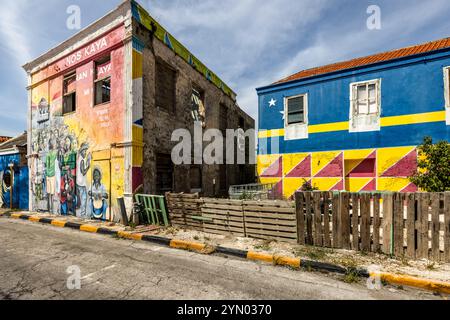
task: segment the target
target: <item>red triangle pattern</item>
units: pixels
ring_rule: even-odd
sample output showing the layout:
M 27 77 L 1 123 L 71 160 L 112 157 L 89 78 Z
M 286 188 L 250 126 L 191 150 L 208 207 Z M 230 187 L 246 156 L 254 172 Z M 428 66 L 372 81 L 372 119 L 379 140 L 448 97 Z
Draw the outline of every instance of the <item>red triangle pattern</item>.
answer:
M 329 190 L 331 191 L 341 191 L 345 190 L 344 181 L 343 179 L 337 183 L 334 187 Z
M 343 175 L 343 153 L 341 153 L 321 170 L 315 177 L 342 177 Z
M 370 156 L 365 159 L 348 174 L 347 177 L 351 178 L 366 177 L 376 177 L 376 152 L 373 152 Z
M 308 155 L 305 159 L 298 164 L 292 171 L 290 171 L 286 177 L 291 178 L 311 177 L 311 155 Z
M 360 190 L 362 191 L 376 191 L 376 179 L 371 180 L 366 186 L 365 186 Z
M 409 185 L 402 190 L 401 191 L 401 192 L 406 193 L 414 193 L 418 191 L 418 187 L 415 184 L 411 183 Z
M 276 184 L 272 190 L 272 195 L 273 199 L 282 199 L 283 197 L 283 180 L 282 180 Z
M 267 169 L 262 173 L 261 177 L 266 177 L 264 178 L 273 177 L 282 177 L 282 157 L 281 157 L 276 161 Z
M 417 169 L 417 154 L 416 150 L 414 150 L 407 155 L 396 163 L 396 164 L 391 167 L 382 174 L 381 177 L 409 177 L 416 173 Z

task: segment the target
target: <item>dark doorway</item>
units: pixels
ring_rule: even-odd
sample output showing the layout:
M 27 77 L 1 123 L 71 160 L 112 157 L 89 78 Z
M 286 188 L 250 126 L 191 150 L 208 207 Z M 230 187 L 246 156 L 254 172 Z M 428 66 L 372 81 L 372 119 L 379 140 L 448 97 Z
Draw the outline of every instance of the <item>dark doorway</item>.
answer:
M 167 192 L 173 192 L 173 163 L 170 154 L 157 154 L 157 160 L 156 164 L 157 170 L 156 185 L 156 191 L 158 195 L 163 195 Z

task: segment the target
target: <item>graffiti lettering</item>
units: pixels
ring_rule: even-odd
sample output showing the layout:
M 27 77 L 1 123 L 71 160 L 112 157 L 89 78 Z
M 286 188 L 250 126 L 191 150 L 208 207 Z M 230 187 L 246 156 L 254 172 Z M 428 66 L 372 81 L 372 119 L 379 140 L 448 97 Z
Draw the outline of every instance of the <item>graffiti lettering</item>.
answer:
M 93 55 L 97 53 L 108 46 L 108 43 L 106 37 L 97 41 L 85 48 L 81 50 L 80 50 L 66 58 L 65 65 L 66 63 L 66 67 L 68 67 L 82 60 L 83 59 Z

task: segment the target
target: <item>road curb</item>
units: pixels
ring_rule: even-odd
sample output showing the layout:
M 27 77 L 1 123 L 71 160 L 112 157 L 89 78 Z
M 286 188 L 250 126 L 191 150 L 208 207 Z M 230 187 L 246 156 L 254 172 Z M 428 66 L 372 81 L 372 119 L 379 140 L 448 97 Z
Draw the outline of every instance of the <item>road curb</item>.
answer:
M 107 228 L 84 224 L 62 221 L 57 219 L 41 218 L 36 216 L 18 213 L 7 212 L 0 215 L 2 217 L 6 217 L 40 223 L 62 228 L 68 228 L 85 232 L 119 237 L 123 239 L 148 242 L 159 245 L 175 249 L 187 250 L 207 254 L 215 253 L 255 261 L 273 264 L 273 265 L 286 266 L 296 269 L 304 268 L 304 269 L 344 274 L 351 272 L 355 272 L 361 277 L 379 279 L 388 283 L 413 287 L 438 293 L 450 294 L 450 282 L 437 281 L 409 276 L 389 273 L 370 272 L 366 269 L 349 269 L 336 265 L 314 261 L 305 260 L 298 258 L 287 257 L 258 252 L 235 249 L 218 246 L 209 250 L 209 246 L 202 243 L 179 240 L 162 237 L 139 234 L 122 231 L 115 231 Z

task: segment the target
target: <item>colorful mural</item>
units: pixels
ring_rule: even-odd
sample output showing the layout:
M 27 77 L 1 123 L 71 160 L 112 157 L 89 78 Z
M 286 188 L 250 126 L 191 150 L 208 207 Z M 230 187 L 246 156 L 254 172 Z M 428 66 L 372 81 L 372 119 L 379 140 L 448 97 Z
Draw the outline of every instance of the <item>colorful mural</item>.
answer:
M 378 191 L 412 192 L 418 189 L 407 179 L 417 171 L 417 147 L 427 135 L 436 140 L 450 141 L 450 127 L 446 122 L 446 94 L 443 70 L 450 65 L 450 50 L 440 52 L 432 51 L 423 53 L 420 57 L 413 56 L 398 60 L 384 61 L 376 66 L 361 65 L 356 68 L 337 70 L 333 73 L 328 73 L 335 65 L 315 69 L 317 73 L 300 78 L 301 73 L 294 76 L 294 81 L 277 83 L 257 89 L 259 98 L 259 119 L 258 174 L 262 183 L 276 184 L 277 191 L 288 199 L 307 182 L 321 190 L 344 190 L 354 192 L 380 190 Z M 372 91 L 367 90 L 367 100 L 358 100 L 354 87 L 360 84 L 372 83 Z M 375 113 L 359 114 L 367 101 L 376 106 Z M 362 122 L 357 127 L 352 119 L 356 113 Z M 287 105 L 288 100 L 292 101 L 291 113 Z M 361 104 L 361 109 L 355 110 L 355 103 Z M 370 61 L 368 57 L 360 61 Z
M 399 148 L 392 148 L 357 150 L 277 155 L 260 155 L 258 161 L 258 173 L 261 183 L 276 184 L 276 190 L 286 198 L 290 198 L 307 183 L 318 189 L 328 191 L 348 191 L 353 192 L 381 190 L 390 191 L 412 192 L 417 191 L 417 187 L 409 181 L 408 177 L 412 175 L 417 169 L 417 151 L 415 147 L 403 147 Z
M 124 28 L 120 27 L 45 68 L 32 76 L 33 83 L 31 91 L 32 98 L 31 167 L 30 178 L 33 203 L 31 209 L 46 211 L 58 214 L 106 220 L 112 219 L 117 213 L 118 207 L 115 200 L 124 194 L 124 150 L 116 145 L 124 142 L 124 125 L 125 121 L 123 68 L 125 56 L 123 46 Z M 101 89 L 106 90 L 110 97 L 103 103 L 95 104 L 96 84 L 99 80 L 108 79 Z M 74 110 L 65 110 L 64 100 L 75 92 L 75 97 L 71 103 L 75 105 Z M 67 75 L 74 73 L 73 81 L 67 82 Z M 105 84 L 111 86 L 105 89 Z

